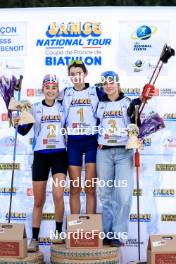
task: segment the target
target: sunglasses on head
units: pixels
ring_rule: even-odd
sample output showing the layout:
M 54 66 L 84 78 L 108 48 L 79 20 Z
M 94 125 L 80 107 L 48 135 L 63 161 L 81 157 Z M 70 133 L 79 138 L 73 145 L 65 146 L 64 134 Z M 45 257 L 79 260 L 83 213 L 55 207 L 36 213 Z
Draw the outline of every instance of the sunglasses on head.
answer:
M 55 74 L 48 74 L 44 76 L 43 80 L 43 84 L 48 83 L 58 83 L 58 82 L 57 78 Z
M 70 60 L 69 63 L 69 65 L 71 65 L 75 63 L 76 64 L 83 64 L 83 61 L 81 60 Z

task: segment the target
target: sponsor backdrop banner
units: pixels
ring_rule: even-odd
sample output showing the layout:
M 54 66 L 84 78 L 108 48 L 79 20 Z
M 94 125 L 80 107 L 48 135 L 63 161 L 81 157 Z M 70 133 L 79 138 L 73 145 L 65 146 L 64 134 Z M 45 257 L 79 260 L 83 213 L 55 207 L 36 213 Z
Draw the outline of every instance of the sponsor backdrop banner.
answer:
M 132 98 L 139 96 L 145 83 L 149 80 L 159 57 L 162 47 L 166 43 L 176 49 L 176 39 L 175 35 L 176 21 L 176 7 L 147 7 L 143 8 L 137 7 L 93 7 L 91 8 L 54 8 L 20 9 L 6 9 L 0 10 L 1 19 L 0 26 L 0 74 L 7 77 L 23 75 L 22 92 L 22 99 L 28 99 L 33 103 L 42 100 L 41 86 L 43 75 L 50 73 L 56 74 L 59 78 L 61 90 L 71 83 L 67 75 L 67 66 L 70 59 L 82 59 L 86 65 L 89 73 L 86 80 L 92 84 L 99 82 L 101 71 L 112 70 L 118 72 L 122 89 L 126 95 Z M 164 119 L 166 127 L 161 131 L 144 139 L 144 150 L 140 151 L 141 155 L 140 181 L 141 227 L 141 241 L 142 259 L 146 259 L 147 240 L 150 234 L 169 233 L 176 233 L 176 222 L 175 206 L 176 202 L 176 113 L 175 103 L 176 89 L 176 62 L 174 56 L 163 69 L 157 82 L 155 97 L 146 105 L 143 117 L 155 109 Z M 26 224 L 28 238 L 31 238 L 33 195 L 31 177 L 31 168 L 33 157 L 31 146 L 33 130 L 25 137 L 18 135 L 12 210 L 12 222 L 22 222 Z M 6 222 L 8 218 L 8 212 L 13 149 L 15 129 L 9 127 L 6 106 L 1 96 L 0 98 L 0 222 Z M 55 227 L 54 216 L 54 209 L 52 197 L 52 182 L 50 177 L 47 189 L 47 197 L 43 212 L 43 218 L 40 235 L 40 249 L 45 255 L 45 260 L 49 263 L 50 249 L 50 231 L 54 231 Z M 137 232 L 136 185 L 134 185 L 133 203 L 129 219 L 129 231 L 126 245 L 122 250 L 121 264 L 137 259 Z M 69 212 L 69 186 L 65 185 L 65 217 Z M 82 206 L 81 211 L 85 213 L 85 195 L 83 190 L 81 197 Z M 98 212 L 101 212 L 101 205 L 98 199 Z M 84 178 L 84 166 L 81 177 Z
M 137 22 L 131 21 L 124 21 L 119 23 L 120 27 L 119 35 L 120 33 L 119 42 L 119 46 L 124 48 L 118 49 L 118 53 L 119 61 L 120 66 L 126 70 L 128 74 L 138 76 L 144 76 L 148 74 L 151 74 L 154 67 L 158 59 L 159 54 L 167 38 L 169 41 L 169 21 L 146 21 L 135 21 Z

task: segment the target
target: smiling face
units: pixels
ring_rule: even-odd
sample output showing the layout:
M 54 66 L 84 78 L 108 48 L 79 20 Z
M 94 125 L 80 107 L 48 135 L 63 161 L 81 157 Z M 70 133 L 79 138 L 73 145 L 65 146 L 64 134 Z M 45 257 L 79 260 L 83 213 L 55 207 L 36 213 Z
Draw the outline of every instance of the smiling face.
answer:
M 71 81 L 74 85 L 76 84 L 80 84 L 85 83 L 85 78 L 87 74 L 88 73 L 85 73 L 81 67 L 74 67 L 74 66 L 70 68 L 69 71 L 69 76 L 71 80 Z
M 46 102 L 54 102 L 54 101 L 58 95 L 59 91 L 58 86 L 58 84 L 54 83 L 45 83 L 43 86 L 43 92 L 45 99 Z
M 112 80 L 107 79 L 107 80 L 104 81 L 103 86 L 104 92 L 108 95 L 113 96 L 111 95 L 119 94 L 119 83 L 118 83 L 112 79 Z

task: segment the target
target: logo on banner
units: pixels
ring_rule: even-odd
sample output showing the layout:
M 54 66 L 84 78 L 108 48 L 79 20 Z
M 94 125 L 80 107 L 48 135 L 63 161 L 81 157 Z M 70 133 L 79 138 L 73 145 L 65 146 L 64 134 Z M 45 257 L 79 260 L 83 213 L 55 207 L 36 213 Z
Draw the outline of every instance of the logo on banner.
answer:
M 2 113 L 1 116 L 1 120 L 4 121 L 8 121 L 8 114 L 6 113 Z
M 160 96 L 176 96 L 176 90 L 171 88 L 164 88 L 160 89 Z
M 176 113 L 165 113 L 163 117 L 165 121 L 176 121 Z
M 59 23 L 53 22 L 52 24 L 48 26 L 48 30 L 46 32 L 47 37 L 51 38 L 54 37 L 81 37 L 79 36 L 86 37 L 90 36 L 94 37 L 97 37 L 101 35 L 101 23 L 99 22 L 89 22 L 81 23 L 83 22 L 73 23 L 75 22 L 63 23 L 65 22 Z
M 27 188 L 27 192 L 26 190 L 27 196 L 33 196 L 33 189 L 31 188 Z
M 55 214 L 53 213 L 43 213 L 42 216 L 42 220 L 54 220 L 55 218 Z
M 11 215 L 11 219 L 14 220 L 26 220 L 26 213 L 22 212 L 12 212 Z M 7 213 L 6 216 L 6 221 L 8 219 L 9 215 L 9 213 Z
M 151 146 L 152 144 L 152 139 L 150 138 L 144 138 L 144 142 L 143 140 L 144 146 Z
M 155 88 L 155 91 L 154 96 L 159 96 L 160 94 L 159 93 L 159 89 L 157 88 Z
M 29 145 L 32 145 L 33 143 L 33 138 L 29 138 Z
M 136 60 L 133 65 L 134 71 L 135 72 L 139 72 L 143 70 L 143 65 L 144 67 L 145 62 L 140 59 L 138 60 Z
M 27 95 L 28 97 L 36 95 L 34 93 L 34 89 L 27 89 Z
M 176 191 L 173 189 L 154 189 L 153 194 L 154 197 L 175 197 Z
M 140 88 L 122 88 L 122 92 L 127 96 L 138 96 L 142 93 L 141 92 Z
M 161 214 L 161 221 L 176 221 L 176 214 Z
M 39 89 L 35 89 L 35 96 L 42 96 L 42 89 L 38 88 Z
M 134 40 L 146 40 L 150 38 L 151 36 L 157 32 L 157 28 L 156 26 L 152 26 L 150 27 L 146 25 L 142 25 L 144 26 L 141 26 L 136 30 L 132 33 L 131 38 Z
M 17 34 L 17 27 L 15 26 L 1 26 L 0 29 L 0 36 L 5 36 L 3 35 L 7 36 L 10 35 L 8 36 L 15 35 Z
M 9 195 L 11 192 L 11 188 L 3 187 L 1 188 L 0 189 L 0 194 L 5 195 Z M 16 194 L 16 190 L 15 186 L 12 190 L 12 194 L 15 195 Z
M 50 237 L 40 237 L 39 240 L 39 244 L 42 245 L 50 245 L 51 244 L 51 240 Z
M 155 60 L 155 62 L 151 62 L 151 60 L 148 64 L 148 67 L 151 69 L 155 69 L 157 65 Z
M 150 222 L 151 220 L 151 214 L 141 214 L 139 215 L 140 221 L 141 222 Z M 130 214 L 130 222 L 137 222 L 138 220 L 137 214 Z
M 26 23 L 24 22 L 1 22 L 0 29 L 0 48 L 1 56 L 7 56 L 5 57 L 16 55 L 25 55 L 26 51 Z M 12 69 L 11 65 L 10 68 Z
M 127 239 L 125 245 L 127 246 L 134 247 L 138 247 L 138 243 L 137 239 Z M 140 241 L 140 244 L 142 245 L 145 243 L 142 241 Z
M 110 38 L 102 37 L 102 26 L 100 22 L 72 22 L 66 23 L 62 22 L 60 23 L 54 22 L 47 26 L 47 29 L 45 33 L 45 38 L 41 38 L 36 40 L 36 47 L 45 47 L 45 65 L 50 66 L 57 66 L 61 65 L 63 66 L 68 65 L 71 60 L 81 60 L 87 65 L 102 65 L 102 55 L 101 48 L 105 46 L 110 46 L 112 41 Z
M 13 163 L 0 163 L 0 170 L 12 170 L 13 168 Z M 15 163 L 14 166 L 15 171 L 16 170 L 20 170 L 20 163 Z
M 139 27 L 131 34 L 131 39 L 135 41 L 133 48 L 133 51 L 146 51 L 151 48 L 152 48 L 152 45 L 147 43 L 149 42 L 148 41 L 151 37 L 151 36 L 157 32 L 157 27 L 155 26 L 151 26 L 143 25 Z M 148 40 L 147 41 L 147 42 L 144 41 Z
M 42 89 L 37 89 L 29 88 L 31 89 L 27 89 L 27 96 L 30 97 L 37 96 L 41 96 L 42 94 Z
M 155 166 L 155 170 L 158 171 L 176 171 L 176 164 L 156 164 Z
M 140 197 L 141 195 L 142 197 L 142 189 L 139 189 L 138 192 L 137 191 L 137 189 L 134 189 L 133 192 L 133 196 L 137 196 L 137 194 L 137 192 Z
M 2 155 L 7 154 L 11 152 L 12 152 L 12 148 L 14 147 L 14 143 L 15 139 L 14 136 L 5 136 L 1 138 L 0 139 L 0 146 L 1 146 L 0 150 L 0 154 Z M 16 145 L 18 147 L 18 151 L 24 152 L 23 153 L 27 151 L 25 145 L 21 142 L 19 141 L 21 140 L 17 140 Z M 5 132 L 4 132 L 4 134 L 9 134 Z M 0 169 L 2 169 L 1 167 Z
M 176 137 L 171 136 L 166 138 L 163 140 L 163 146 L 166 148 L 175 148 L 176 146 Z

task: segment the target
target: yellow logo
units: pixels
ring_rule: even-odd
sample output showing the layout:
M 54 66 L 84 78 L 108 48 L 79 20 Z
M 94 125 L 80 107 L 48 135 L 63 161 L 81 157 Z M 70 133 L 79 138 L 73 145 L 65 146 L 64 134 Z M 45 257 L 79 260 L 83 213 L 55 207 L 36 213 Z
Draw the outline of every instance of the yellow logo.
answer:
M 12 170 L 13 168 L 13 163 L 0 163 L 0 170 Z M 15 163 L 14 165 L 14 169 L 17 170 L 21 169 L 20 168 L 20 163 Z
M 176 221 L 176 214 L 162 214 L 161 217 L 161 221 Z
M 47 37 L 80 37 L 78 36 L 86 37 L 90 35 L 91 36 L 100 36 L 101 34 L 101 23 L 99 22 L 86 22 L 84 23 L 80 22 L 76 23 L 72 22 L 67 23 L 67 24 L 63 22 L 64 23 L 58 23 L 54 22 L 48 26 L 48 29 L 46 33 Z
M 55 214 L 53 213 L 43 213 L 42 215 L 42 219 L 45 220 L 54 220 L 55 218 Z
M 11 218 L 14 219 L 26 219 L 26 213 L 22 212 L 21 213 L 19 212 L 12 212 L 11 214 Z M 7 212 L 6 217 L 7 218 L 8 218 L 9 214 Z
M 140 221 L 143 222 L 150 222 L 151 218 L 151 214 L 140 214 L 139 217 Z M 130 214 L 130 221 L 132 222 L 136 222 L 137 220 L 137 214 Z
M 10 193 L 11 192 L 11 188 L 3 187 L 5 188 L 0 188 L 0 193 Z M 16 188 L 13 188 L 12 191 L 12 193 L 16 193 Z
M 156 171 L 176 171 L 176 164 L 156 164 L 155 169 L 156 167 Z
M 154 189 L 153 194 L 153 196 L 168 196 L 172 197 L 175 196 L 176 191 L 173 189 Z
M 133 192 L 133 196 L 137 196 L 137 189 L 134 189 Z M 138 195 L 141 196 L 142 196 L 142 189 L 139 189 L 138 191 Z

